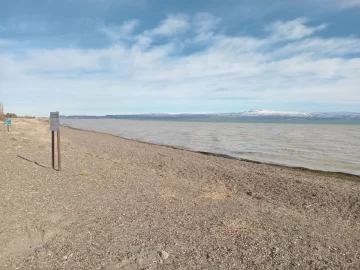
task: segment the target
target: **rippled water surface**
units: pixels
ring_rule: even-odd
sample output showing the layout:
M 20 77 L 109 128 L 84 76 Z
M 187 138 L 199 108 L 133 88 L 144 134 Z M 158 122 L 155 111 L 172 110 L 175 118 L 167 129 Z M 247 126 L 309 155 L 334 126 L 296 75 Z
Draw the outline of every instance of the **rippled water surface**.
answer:
M 203 151 L 229 155 L 231 156 L 259 161 L 294 166 L 298 166 L 329 171 L 337 171 L 351 173 L 360 175 L 360 125 L 333 125 L 317 124 L 235 123 L 151 121 L 108 119 L 61 119 L 62 124 L 77 128 L 107 133 L 123 137 L 152 143 L 169 145 L 197 151 Z

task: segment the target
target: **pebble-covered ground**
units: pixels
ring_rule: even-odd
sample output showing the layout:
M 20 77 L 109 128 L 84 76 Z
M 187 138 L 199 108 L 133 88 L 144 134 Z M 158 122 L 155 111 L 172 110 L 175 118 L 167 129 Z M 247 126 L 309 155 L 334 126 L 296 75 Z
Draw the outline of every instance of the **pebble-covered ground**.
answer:
M 61 127 L 62 171 L 53 170 L 51 163 L 51 138 L 48 121 L 23 119 L 13 121 L 9 134 L 2 124 L 0 129 L 0 269 L 360 269 L 360 177 L 340 174 L 316 172 L 262 164 L 258 164 L 147 144 L 107 135 Z

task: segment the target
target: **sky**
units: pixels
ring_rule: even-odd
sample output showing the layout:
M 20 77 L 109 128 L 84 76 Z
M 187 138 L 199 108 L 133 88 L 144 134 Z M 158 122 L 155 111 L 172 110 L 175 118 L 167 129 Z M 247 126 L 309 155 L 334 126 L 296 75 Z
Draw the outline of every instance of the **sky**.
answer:
M 95 115 L 131 113 L 240 112 L 255 109 L 263 109 L 281 111 L 345 111 L 360 112 L 360 0 L 181 0 L 21 0 L 0 0 L 0 102 L 4 103 L 4 111 L 25 115 L 48 116 L 50 111 L 58 111 L 64 115 Z

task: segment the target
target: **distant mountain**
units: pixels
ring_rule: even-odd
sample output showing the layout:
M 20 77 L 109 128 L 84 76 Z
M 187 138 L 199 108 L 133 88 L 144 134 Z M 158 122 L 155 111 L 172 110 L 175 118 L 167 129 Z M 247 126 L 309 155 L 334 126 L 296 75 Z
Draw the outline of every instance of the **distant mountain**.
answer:
M 252 116 L 257 117 L 255 116 L 260 116 L 265 117 L 263 116 L 280 117 L 308 117 L 312 115 L 310 113 L 300 112 L 290 112 L 278 111 L 260 110 L 250 110 L 250 111 L 242 113 L 241 114 L 241 115 L 246 116 Z
M 264 120 L 270 119 L 297 120 L 360 120 L 360 113 L 350 112 L 318 112 L 314 113 L 308 112 L 291 112 L 281 111 L 259 110 L 251 110 L 246 112 L 224 113 L 184 113 L 174 114 L 162 113 L 140 114 L 124 114 L 116 115 L 94 116 L 77 115 L 65 116 L 60 116 L 63 118 L 95 119 L 122 119 L 145 120 L 186 120 L 221 121 L 231 121 L 251 119 Z
M 292 118 L 315 119 L 360 119 L 360 113 L 348 112 L 318 112 L 314 113 L 306 112 L 292 112 L 280 111 L 258 110 L 249 110 L 251 111 L 229 114 L 230 115 L 236 117 L 249 117 L 272 118 Z

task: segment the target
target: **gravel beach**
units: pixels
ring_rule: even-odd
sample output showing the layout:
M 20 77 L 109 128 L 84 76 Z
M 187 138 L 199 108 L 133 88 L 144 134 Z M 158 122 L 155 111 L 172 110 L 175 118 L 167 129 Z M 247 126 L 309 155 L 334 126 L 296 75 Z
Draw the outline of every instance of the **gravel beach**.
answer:
M 242 161 L 143 143 L 104 134 L 61 127 L 62 171 L 53 170 L 51 163 L 51 135 L 48 121 L 34 119 L 15 119 L 8 133 L 4 124 L 0 128 L 0 269 L 360 269 L 360 177 L 342 174 L 311 171 Z

